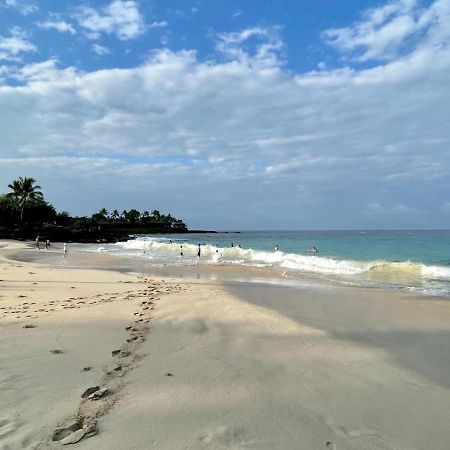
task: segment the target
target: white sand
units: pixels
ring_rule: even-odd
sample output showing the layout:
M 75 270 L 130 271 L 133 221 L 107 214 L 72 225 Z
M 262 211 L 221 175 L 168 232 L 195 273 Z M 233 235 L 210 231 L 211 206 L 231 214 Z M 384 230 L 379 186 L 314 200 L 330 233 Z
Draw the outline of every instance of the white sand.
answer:
M 274 310 L 244 302 L 218 285 L 168 279 L 152 281 L 152 286 L 159 286 L 153 310 L 142 310 L 144 285 L 143 280 L 111 272 L 47 269 L 34 264 L 12 263 L 0 261 L 0 307 L 13 308 L 0 316 L 0 449 L 62 448 L 61 443 L 49 441 L 57 426 L 70 423 L 79 411 L 90 417 L 98 413 L 99 434 L 76 443 L 78 449 L 328 449 L 450 449 L 450 392 L 447 386 L 403 364 L 386 348 L 336 336 L 320 317 L 326 317 L 335 306 L 331 307 L 332 297 L 315 293 L 322 316 L 314 316 L 314 325 L 303 323 Z M 439 344 L 450 336 L 450 310 L 446 302 L 427 303 L 404 297 L 400 301 L 426 316 L 422 329 L 433 328 L 437 322 L 442 329 Z M 345 320 L 334 314 L 343 334 L 367 310 L 381 321 L 386 313 L 386 293 L 380 290 L 380 308 L 362 299 L 356 308 L 347 308 Z M 124 328 L 135 320 L 134 311 L 151 318 L 150 332 L 142 343 L 125 343 L 130 334 Z M 104 374 L 118 365 L 118 357 L 111 357 L 111 350 L 127 347 L 133 352 L 126 360 L 129 365 L 123 377 Z M 108 386 L 114 394 L 96 401 L 81 401 L 80 395 L 88 386 Z M 33 313 L 38 318 L 24 320 L 25 313 L 13 313 L 22 302 L 35 302 Z M 62 300 L 71 297 L 87 297 L 78 309 L 61 309 Z M 48 309 L 51 298 L 58 302 L 54 312 L 34 312 L 39 308 Z M 397 322 L 391 317 L 386 326 L 405 326 L 401 318 Z M 89 306 L 91 299 L 102 299 L 106 302 Z M 24 324 L 35 324 L 38 328 L 24 329 Z M 51 354 L 52 349 L 64 350 L 62 354 Z M 92 366 L 92 371 L 82 372 L 84 366 Z M 363 333 L 365 324 L 363 320 L 359 331 Z M 394 292 L 389 300 L 397 301 Z
M 47 448 L 51 445 L 62 446 L 48 442 L 56 428 L 77 416 L 83 391 L 89 386 L 114 386 L 114 395 L 108 396 L 102 404 L 96 403 L 93 415 L 99 414 L 119 399 L 126 376 L 118 376 L 132 369 L 135 358 L 139 356 L 141 343 L 127 343 L 133 335 L 146 334 L 147 319 L 152 311 L 142 309 L 141 301 L 147 301 L 147 296 L 142 295 L 146 285 L 136 278 L 113 272 L 91 271 L 46 268 L 35 264 L 17 263 L 1 259 L 0 267 L 0 449 L 37 448 Z M 128 358 L 113 357 L 111 352 L 117 349 L 131 350 Z M 140 319 L 139 332 L 134 334 L 124 329 Z M 129 366 L 111 376 L 106 373 L 121 364 Z M 21 244 L 9 243 L 0 250 L 0 254 Z M 50 353 L 56 349 L 63 353 Z M 82 371 L 86 367 L 91 367 L 90 371 Z M 135 311 L 143 316 L 135 316 Z

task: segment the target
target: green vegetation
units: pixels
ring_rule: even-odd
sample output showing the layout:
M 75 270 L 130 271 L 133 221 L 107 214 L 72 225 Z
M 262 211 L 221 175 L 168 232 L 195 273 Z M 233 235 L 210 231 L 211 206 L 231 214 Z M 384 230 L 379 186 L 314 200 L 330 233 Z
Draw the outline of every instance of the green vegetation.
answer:
M 41 191 L 40 192 L 41 187 L 35 184 L 36 180 L 33 178 L 19 177 L 19 179 L 14 181 L 7 186 L 13 191 L 7 194 L 16 204 L 20 209 L 20 220 L 22 223 L 25 208 L 30 204 L 35 204 L 43 201 L 43 195 Z
M 54 207 L 45 200 L 40 187 L 33 178 L 21 177 L 8 185 L 10 192 L 0 196 L 0 237 L 7 238 L 34 238 L 37 233 L 42 237 L 54 241 L 102 242 L 112 242 L 129 238 L 129 234 L 150 233 L 167 233 L 188 232 L 187 228 L 183 221 L 171 216 L 162 214 L 158 210 L 141 212 L 135 209 L 125 210 L 121 213 L 115 209 L 110 213 L 104 208 L 91 216 L 73 217 L 67 212 L 57 212 Z

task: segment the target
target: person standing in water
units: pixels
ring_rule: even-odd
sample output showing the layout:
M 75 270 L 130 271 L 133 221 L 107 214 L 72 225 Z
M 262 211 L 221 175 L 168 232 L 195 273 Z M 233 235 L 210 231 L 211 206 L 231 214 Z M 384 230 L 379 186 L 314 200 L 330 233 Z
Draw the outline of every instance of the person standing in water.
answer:
M 65 242 L 63 245 L 63 257 L 67 257 L 68 253 L 67 245 Z
M 35 242 L 35 248 L 38 250 L 40 250 L 40 240 L 39 236 L 37 236 Z
M 180 245 L 180 257 L 183 257 L 183 247 L 184 246 Z
M 45 248 L 48 252 L 50 246 L 50 242 L 48 238 L 45 242 Z
M 202 245 L 198 244 L 198 248 L 197 255 L 199 259 L 201 256 L 201 246 Z

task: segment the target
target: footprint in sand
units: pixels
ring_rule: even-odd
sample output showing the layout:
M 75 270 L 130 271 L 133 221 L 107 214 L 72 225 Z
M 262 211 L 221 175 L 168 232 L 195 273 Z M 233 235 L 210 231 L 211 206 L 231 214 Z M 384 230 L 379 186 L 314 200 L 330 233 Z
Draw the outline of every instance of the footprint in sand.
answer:
M 58 428 L 53 434 L 52 441 L 58 441 L 65 445 L 69 444 L 73 444 L 80 441 L 82 439 L 90 437 L 96 435 L 98 432 L 98 426 L 95 420 L 90 421 L 86 421 L 85 417 L 78 417 L 73 423 L 66 427 Z
M 85 390 L 81 396 L 82 398 L 86 398 L 90 396 L 92 394 L 100 389 L 100 386 L 94 386 Z
M 89 400 L 97 400 L 107 395 L 111 394 L 111 391 L 107 388 L 101 388 L 90 394 L 87 398 Z
M 117 350 L 113 350 L 112 353 L 113 356 L 124 357 L 122 358 L 128 357 L 131 353 L 128 351 Z

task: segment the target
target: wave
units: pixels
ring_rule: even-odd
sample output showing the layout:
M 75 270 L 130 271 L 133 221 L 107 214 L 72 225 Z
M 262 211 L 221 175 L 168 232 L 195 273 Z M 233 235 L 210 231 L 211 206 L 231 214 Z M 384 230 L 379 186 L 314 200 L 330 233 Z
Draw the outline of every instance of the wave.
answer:
M 233 247 L 224 248 L 208 245 L 201 245 L 201 263 L 216 263 L 246 265 L 260 267 L 273 267 L 289 271 L 304 272 L 341 276 L 353 276 L 375 281 L 400 282 L 404 283 L 425 280 L 431 280 L 450 281 L 450 267 L 427 265 L 411 261 L 395 262 L 380 260 L 367 261 L 347 260 L 342 260 L 330 257 L 314 255 L 304 255 L 279 251 L 266 251 Z M 135 255 L 145 256 L 155 260 L 159 259 L 167 262 L 180 260 L 181 252 L 187 264 L 197 257 L 198 246 L 186 242 L 181 239 L 171 243 L 167 238 L 151 238 L 147 237 L 115 244 L 127 252 L 135 251 Z

